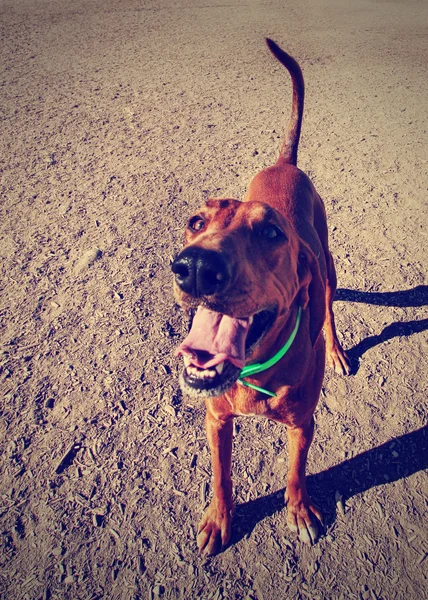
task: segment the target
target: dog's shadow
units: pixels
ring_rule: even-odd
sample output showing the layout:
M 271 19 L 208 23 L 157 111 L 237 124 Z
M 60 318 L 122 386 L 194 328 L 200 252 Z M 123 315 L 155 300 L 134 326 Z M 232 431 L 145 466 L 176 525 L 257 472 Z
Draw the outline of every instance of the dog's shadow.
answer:
M 382 306 L 409 307 L 420 307 L 428 305 L 428 286 L 421 285 L 409 290 L 393 292 L 364 292 L 342 288 L 337 290 L 335 300 L 370 304 Z M 358 371 L 360 359 L 367 350 L 394 337 L 401 336 L 406 336 L 423 331 L 428 329 L 428 319 L 422 319 L 406 322 L 394 322 L 384 328 L 380 334 L 368 337 L 346 351 L 351 361 L 352 375 Z
M 404 435 L 371 450 L 366 451 L 327 470 L 307 478 L 308 491 L 322 507 L 326 526 L 330 525 L 336 521 L 335 491 L 340 492 L 344 503 L 353 496 L 376 486 L 399 480 L 428 467 L 428 426 Z M 285 487 L 275 492 L 236 507 L 231 543 L 234 544 L 243 538 L 250 535 L 257 523 L 285 508 Z M 363 292 L 342 288 L 337 290 L 335 300 L 372 304 L 381 306 L 420 307 L 428 305 L 428 286 L 420 285 L 411 290 L 392 292 Z M 346 352 L 351 359 L 353 375 L 358 371 L 359 360 L 366 351 L 387 340 L 397 336 L 407 336 L 428 329 L 428 319 L 405 322 L 395 322 L 387 326 L 380 334 L 366 338 Z
M 346 501 L 352 497 L 371 488 L 400 480 L 428 467 L 428 425 L 420 429 L 396 438 L 376 448 L 369 450 L 315 475 L 308 476 L 307 483 L 309 493 L 322 508 L 326 527 L 330 526 L 336 519 L 336 511 L 335 492 L 339 491 L 346 508 Z M 235 514 L 231 543 L 234 544 L 251 534 L 256 525 L 264 519 L 284 509 L 285 505 L 284 497 L 285 487 L 275 492 L 252 501 L 237 506 Z

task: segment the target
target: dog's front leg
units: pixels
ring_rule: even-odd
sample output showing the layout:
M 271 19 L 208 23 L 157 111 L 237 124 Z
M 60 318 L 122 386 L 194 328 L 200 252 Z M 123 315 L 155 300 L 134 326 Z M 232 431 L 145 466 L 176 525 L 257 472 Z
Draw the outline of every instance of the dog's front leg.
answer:
M 305 475 L 307 457 L 309 448 L 312 441 L 314 428 L 314 418 L 306 425 L 301 427 L 291 428 L 287 430 L 288 438 L 290 467 L 287 477 L 286 502 L 287 502 L 287 522 L 290 529 L 298 534 L 300 540 L 306 543 L 311 544 L 315 542 L 318 537 L 318 528 L 315 517 L 322 523 L 322 516 L 320 511 L 317 506 L 313 503 L 306 489 L 306 473 Z
M 222 546 L 226 545 L 230 539 L 233 507 L 232 496 L 231 463 L 233 428 L 233 419 L 221 420 L 211 413 L 208 400 L 207 405 L 206 426 L 207 434 L 212 456 L 213 488 L 213 498 L 199 525 L 197 540 L 198 547 L 201 553 L 207 556 L 219 552 Z

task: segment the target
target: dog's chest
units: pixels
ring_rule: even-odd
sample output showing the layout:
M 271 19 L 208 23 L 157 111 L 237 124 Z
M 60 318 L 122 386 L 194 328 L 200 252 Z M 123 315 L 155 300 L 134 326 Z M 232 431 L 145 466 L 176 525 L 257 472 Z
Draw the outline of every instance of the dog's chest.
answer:
M 227 404 L 229 416 L 239 416 L 262 417 L 287 423 L 287 415 L 293 413 L 293 407 L 295 403 L 294 394 L 288 389 L 281 390 L 276 397 L 269 397 L 262 393 L 244 388 L 242 391 L 240 385 L 234 394 L 227 394 L 227 398 L 225 398 Z M 223 406 L 222 413 L 225 407 Z

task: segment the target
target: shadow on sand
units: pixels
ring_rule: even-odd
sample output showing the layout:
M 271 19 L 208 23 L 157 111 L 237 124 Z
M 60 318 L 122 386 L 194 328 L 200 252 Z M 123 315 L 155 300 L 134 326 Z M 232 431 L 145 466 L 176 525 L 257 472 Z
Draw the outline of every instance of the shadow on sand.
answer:
M 350 498 L 371 488 L 400 480 L 412 474 L 428 468 L 428 425 L 413 432 L 406 434 L 370 450 L 364 452 L 354 457 L 317 474 L 308 476 L 307 481 L 308 490 L 314 500 L 322 509 L 326 526 L 332 525 L 336 518 L 336 507 L 334 497 L 335 491 L 339 490 L 345 502 Z M 244 537 L 250 535 L 257 523 L 285 508 L 284 495 L 285 487 L 278 491 L 249 502 L 237 506 L 234 521 L 231 544 L 235 544 Z
M 420 307 L 428 305 L 428 286 L 420 285 L 411 290 L 392 292 L 363 292 L 341 288 L 336 291 L 335 301 L 345 301 L 370 304 L 381 306 L 408 307 Z M 358 371 L 360 359 L 366 351 L 381 343 L 392 338 L 400 336 L 408 336 L 428 329 L 428 319 L 422 319 L 406 322 L 395 322 L 384 328 L 382 332 L 378 335 L 371 336 L 363 340 L 351 348 L 347 350 L 348 357 L 350 358 L 352 367 L 352 375 Z

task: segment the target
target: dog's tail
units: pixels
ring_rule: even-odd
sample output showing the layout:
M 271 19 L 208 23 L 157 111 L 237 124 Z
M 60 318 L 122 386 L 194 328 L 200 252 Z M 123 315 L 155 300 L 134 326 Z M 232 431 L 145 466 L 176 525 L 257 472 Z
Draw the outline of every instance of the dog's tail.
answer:
M 277 60 L 286 67 L 290 74 L 292 81 L 292 110 L 284 141 L 280 151 L 280 156 L 288 163 L 296 166 L 297 162 L 297 154 L 302 122 L 304 103 L 304 81 L 301 69 L 296 60 L 289 55 L 280 48 L 270 39 L 266 37 L 266 42 L 270 50 Z

